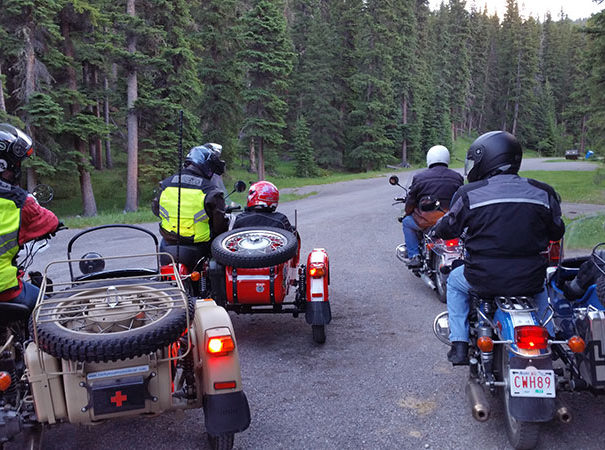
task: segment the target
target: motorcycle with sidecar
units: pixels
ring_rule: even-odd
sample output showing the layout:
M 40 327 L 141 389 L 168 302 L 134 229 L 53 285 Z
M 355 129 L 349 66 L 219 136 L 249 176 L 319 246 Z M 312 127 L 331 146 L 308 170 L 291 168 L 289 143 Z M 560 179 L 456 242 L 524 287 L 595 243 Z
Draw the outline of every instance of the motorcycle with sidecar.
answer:
M 0 327 L 2 335 L 2 350 L 0 354 L 0 443 L 8 442 L 24 430 L 38 439 L 43 426 L 64 422 L 89 425 L 134 416 L 155 416 L 164 412 L 194 408 L 203 409 L 207 435 L 212 449 L 229 449 L 233 447 L 234 434 L 249 428 L 250 410 L 242 385 L 237 343 L 228 313 L 211 300 L 188 296 L 176 263 L 170 262 L 171 272 L 160 272 L 160 257 L 171 257 L 159 252 L 157 237 L 147 229 L 130 225 L 108 225 L 85 230 L 77 234 L 68 242 L 67 259 L 50 261 L 41 275 L 39 299 L 33 312 L 18 304 L 0 303 Z M 149 253 L 123 254 L 128 245 L 142 245 L 143 240 L 150 247 Z M 100 256 L 99 248 L 116 256 Z

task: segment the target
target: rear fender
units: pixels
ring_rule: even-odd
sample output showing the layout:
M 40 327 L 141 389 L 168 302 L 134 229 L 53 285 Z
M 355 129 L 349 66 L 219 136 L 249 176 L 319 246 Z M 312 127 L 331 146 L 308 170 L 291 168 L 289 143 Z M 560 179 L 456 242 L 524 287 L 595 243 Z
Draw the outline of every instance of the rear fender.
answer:
M 195 370 L 198 396 L 202 397 L 206 430 L 210 434 L 216 436 L 231 433 L 240 432 L 248 428 L 250 421 L 250 412 L 248 402 L 242 388 L 240 365 L 237 344 L 231 321 L 228 314 L 224 308 L 217 306 L 213 300 L 199 300 L 196 307 L 194 322 Z M 235 345 L 234 349 L 224 354 L 212 355 L 207 351 L 208 339 L 213 336 L 230 334 Z
M 330 279 L 330 274 L 329 259 L 326 250 L 322 248 L 314 248 L 307 257 L 306 282 L 306 310 L 305 315 L 307 323 L 313 325 L 323 325 L 328 324 L 331 320 L 331 312 L 329 302 L 329 292 L 328 288 Z M 323 273 L 321 276 L 313 275 L 314 269 L 318 269 L 318 273 Z

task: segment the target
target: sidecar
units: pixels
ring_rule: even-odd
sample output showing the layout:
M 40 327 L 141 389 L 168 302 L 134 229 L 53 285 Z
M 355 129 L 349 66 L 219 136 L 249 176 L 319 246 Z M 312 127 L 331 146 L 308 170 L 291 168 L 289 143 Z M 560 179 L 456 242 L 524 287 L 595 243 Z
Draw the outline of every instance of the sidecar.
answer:
M 566 387 L 570 390 L 580 390 L 587 389 L 597 394 L 605 394 L 605 275 L 600 274 L 596 282 L 589 285 L 581 297 L 572 299 L 567 297 L 563 289 L 563 285 L 577 277 L 584 262 L 589 260 L 589 256 L 564 259 L 551 275 L 548 284 L 549 296 L 554 313 L 553 321 L 558 332 L 563 337 L 568 338 L 577 335 L 583 339 L 585 347 L 581 353 L 575 354 L 558 347 L 558 352 L 568 368 Z
M 328 288 L 330 277 L 329 259 L 326 250 L 322 248 L 314 248 L 306 258 L 306 264 L 300 264 L 300 239 L 298 235 L 282 229 L 270 227 L 244 227 L 225 232 L 213 240 L 212 247 L 212 259 L 209 266 L 209 273 L 213 295 L 217 303 L 238 314 L 289 313 L 295 317 L 304 312 L 307 323 L 312 326 L 313 340 L 317 343 L 324 343 L 326 339 L 325 327 L 331 320 L 331 313 Z M 294 299 L 289 301 L 287 297 L 291 290 L 295 291 Z
M 152 416 L 171 410 L 197 408 L 203 409 L 207 434 L 212 448 L 228 449 L 233 447 L 234 434 L 249 428 L 250 412 L 242 386 L 238 349 L 233 328 L 227 312 L 213 301 L 188 297 L 174 261 L 172 274 L 160 273 L 160 257 L 171 257 L 158 251 L 158 241 L 154 234 L 143 228 L 129 225 L 108 225 L 81 231 L 69 241 L 67 260 L 50 262 L 45 269 L 39 298 L 30 323 L 31 341 L 25 350 L 25 361 L 37 422 L 47 424 L 62 422 L 92 424 L 111 419 L 145 415 Z M 151 252 L 132 255 L 124 254 L 128 245 L 141 246 L 143 241 L 151 243 Z M 96 252 L 100 248 L 117 256 L 105 257 Z M 54 281 L 51 293 L 48 280 L 51 276 Z M 57 282 L 66 273 L 67 281 Z

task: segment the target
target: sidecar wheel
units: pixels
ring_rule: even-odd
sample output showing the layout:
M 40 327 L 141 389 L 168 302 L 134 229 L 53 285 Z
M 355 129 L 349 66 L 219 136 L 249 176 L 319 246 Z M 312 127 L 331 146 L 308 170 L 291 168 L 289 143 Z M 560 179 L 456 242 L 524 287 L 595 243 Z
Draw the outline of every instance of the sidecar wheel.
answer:
M 215 450 L 231 450 L 234 445 L 234 433 L 224 434 L 215 436 L 208 434 L 208 440 L 212 449 Z
M 509 353 L 503 345 L 499 345 L 498 348 L 499 355 L 496 355 L 500 364 L 498 368 L 498 377 L 501 381 L 505 381 L 506 385 L 499 390 L 503 401 L 507 434 L 511 445 L 516 449 L 532 449 L 538 444 L 540 428 L 539 423 L 527 422 L 519 421 L 512 417 L 509 405 L 511 397 L 509 387 Z
M 269 227 L 243 227 L 226 232 L 218 236 L 213 241 L 211 247 L 213 258 L 222 265 L 240 268 L 260 268 L 278 265 L 291 259 L 296 255 L 298 247 L 298 241 L 293 233 L 279 228 Z
M 36 327 L 38 343 L 40 349 L 60 359 L 82 362 L 104 362 L 122 360 L 151 353 L 176 341 L 187 327 L 187 308 L 192 321 L 195 304 L 191 299 L 187 299 L 187 307 L 175 287 L 167 283 L 154 283 L 149 286 L 149 280 L 131 279 L 118 281 L 114 279 L 88 283 L 82 288 L 63 291 L 54 295 L 40 305 L 36 318 Z M 111 285 L 116 289 L 115 294 L 120 300 L 114 310 L 101 309 L 106 301 L 102 297 Z M 30 331 L 33 335 L 33 315 L 30 324 Z M 162 298 L 163 303 L 158 306 L 158 298 Z

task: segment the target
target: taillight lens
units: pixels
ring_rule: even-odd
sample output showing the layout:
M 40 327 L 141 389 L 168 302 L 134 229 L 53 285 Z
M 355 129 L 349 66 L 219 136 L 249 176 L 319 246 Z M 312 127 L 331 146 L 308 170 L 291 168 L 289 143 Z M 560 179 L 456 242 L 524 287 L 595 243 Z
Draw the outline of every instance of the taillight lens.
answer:
M 325 276 L 326 268 L 325 269 L 325 264 L 321 263 L 312 263 L 309 269 L 309 275 L 314 278 L 319 278 Z
M 208 353 L 214 355 L 218 355 L 225 354 L 234 350 L 235 344 L 231 335 L 226 335 L 224 336 L 215 336 L 208 339 L 207 348 Z
M 445 243 L 447 247 L 454 247 L 459 245 L 459 239 L 457 238 L 454 239 L 446 240 Z
M 529 326 L 520 326 L 515 328 L 515 340 L 517 345 L 520 349 L 533 350 L 537 350 L 546 349 L 548 344 L 548 331 L 542 326 L 531 325 Z

